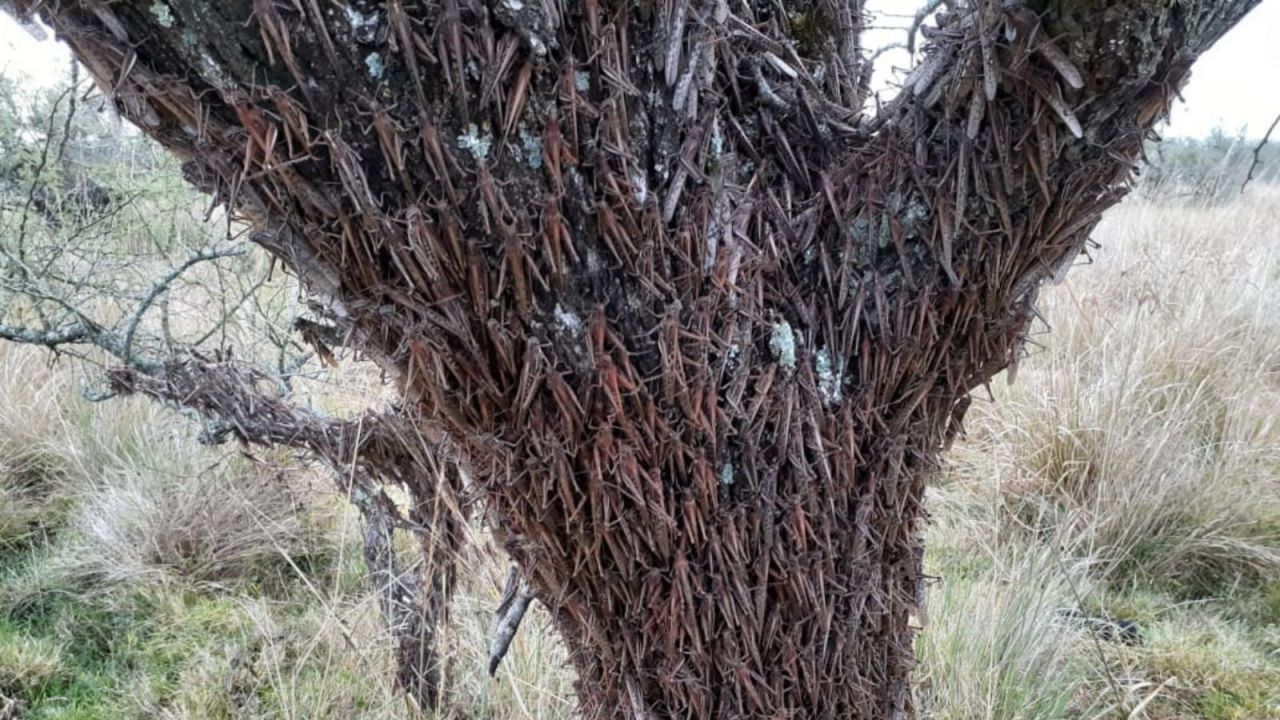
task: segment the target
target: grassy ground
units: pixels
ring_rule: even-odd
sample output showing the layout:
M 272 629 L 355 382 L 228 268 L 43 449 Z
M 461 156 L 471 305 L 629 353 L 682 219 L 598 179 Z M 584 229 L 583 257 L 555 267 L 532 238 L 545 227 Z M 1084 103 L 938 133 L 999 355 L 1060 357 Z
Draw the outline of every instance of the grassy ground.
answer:
M 1078 269 L 1041 304 L 1053 332 L 1040 335 L 1011 386 L 1000 378 L 969 414 L 969 431 L 930 493 L 929 601 L 919 648 L 918 699 L 926 717 L 964 719 L 1135 718 L 1280 719 L 1280 194 L 1260 187 L 1246 198 L 1215 206 L 1131 201 L 1104 222 L 1097 267 Z M 255 457 L 195 445 L 196 431 L 160 408 L 131 400 L 89 406 L 79 399 L 76 373 L 38 353 L 0 347 L 0 718 L 403 718 L 415 716 L 388 684 L 390 660 L 373 597 L 363 583 L 356 522 L 321 474 L 292 466 L 285 457 Z M 482 654 L 503 565 L 478 537 L 448 635 L 455 705 L 470 718 L 556 718 L 569 716 L 573 677 L 541 611 L 532 614 L 496 681 L 484 676 Z

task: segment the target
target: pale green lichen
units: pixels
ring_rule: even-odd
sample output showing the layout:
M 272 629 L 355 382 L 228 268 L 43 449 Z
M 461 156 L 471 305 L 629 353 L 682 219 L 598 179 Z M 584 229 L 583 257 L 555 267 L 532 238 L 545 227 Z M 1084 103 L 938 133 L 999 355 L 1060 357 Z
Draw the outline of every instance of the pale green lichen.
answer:
M 634 166 L 629 176 L 633 190 L 634 190 L 633 196 L 636 202 L 640 205 L 644 205 L 647 201 L 649 197 L 649 192 L 647 179 L 644 173 Z
M 472 123 L 468 125 L 466 133 L 457 137 L 457 146 L 472 153 L 478 159 L 483 159 L 487 157 L 492 147 L 492 137 L 487 134 L 482 134 L 476 124 Z
M 375 38 L 378 30 L 379 18 L 376 13 L 364 14 L 349 5 L 344 10 L 354 37 L 361 42 L 367 43 Z
M 922 203 L 913 200 L 908 204 L 903 213 L 903 218 L 904 224 L 914 227 L 924 227 L 930 216 L 929 208 Z
M 721 467 L 720 478 L 721 485 L 730 486 L 734 483 L 734 470 L 732 465 L 728 461 Z
M 579 70 L 574 73 L 576 89 L 580 92 L 588 92 L 589 86 L 590 76 L 588 72 Z
M 858 243 L 864 243 L 869 241 L 871 224 L 870 221 L 863 217 L 858 217 L 848 226 L 848 231 L 853 240 Z
M 792 326 L 786 320 L 779 320 L 773 324 L 770 341 L 770 347 L 781 365 L 788 369 L 794 369 L 796 365 L 796 342 Z
M 882 214 L 879 225 L 877 239 L 877 243 L 879 248 L 883 249 L 888 247 L 892 241 L 892 235 L 889 218 L 887 214 Z
M 203 75 L 208 81 L 216 87 L 222 89 L 234 87 L 235 83 L 219 65 L 217 61 L 208 50 L 202 50 L 199 57 L 199 61 Z
M 831 354 L 826 348 L 821 348 L 814 355 L 815 372 L 818 378 L 818 388 L 823 401 L 827 406 L 839 404 L 842 399 L 842 383 L 841 379 L 843 362 L 838 358 L 833 358 Z
M 566 310 L 562 305 L 557 304 L 554 313 L 558 324 L 565 330 L 572 333 L 578 333 L 582 328 L 582 320 L 575 314 Z
M 521 142 L 522 151 L 524 155 L 526 162 L 531 168 L 536 169 L 541 168 L 543 161 L 543 150 L 541 138 L 536 134 L 529 131 L 525 126 L 521 125 L 518 130 Z
M 377 52 L 368 54 L 365 61 L 370 76 L 375 79 L 381 79 L 385 71 L 385 66 L 381 57 Z
M 150 11 L 153 16 L 160 25 L 165 28 L 172 28 L 175 21 L 170 8 L 160 0 L 156 0 L 150 7 Z
M 882 215 L 878 224 L 873 224 L 872 220 L 862 217 L 857 218 L 848 228 L 848 232 L 854 240 L 856 245 L 868 247 L 878 247 L 882 249 L 888 247 L 892 240 L 892 236 L 888 216 Z

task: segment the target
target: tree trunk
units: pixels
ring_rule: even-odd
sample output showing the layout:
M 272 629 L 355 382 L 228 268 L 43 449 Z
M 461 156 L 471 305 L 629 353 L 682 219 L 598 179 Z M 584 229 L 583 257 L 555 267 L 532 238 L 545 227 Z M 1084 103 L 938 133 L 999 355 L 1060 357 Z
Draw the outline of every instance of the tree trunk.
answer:
M 962 3 L 931 32 L 926 55 L 899 97 L 873 115 L 862 114 L 868 68 L 861 55 L 861 2 L 451 0 L 323 3 L 318 0 L 66 0 L 36 5 L 131 119 L 187 161 L 188 177 L 259 227 L 261 242 L 301 276 L 322 312 L 399 380 L 407 413 L 430 436 L 447 438 L 469 470 L 475 495 L 572 650 L 584 717 L 903 717 L 912 714 L 909 679 L 924 479 L 962 418 L 970 391 L 1018 358 L 1039 284 L 1075 259 L 1102 211 L 1120 199 L 1151 128 L 1164 114 L 1194 59 L 1257 0 Z M 421 472 L 404 474 L 415 498 L 434 497 Z

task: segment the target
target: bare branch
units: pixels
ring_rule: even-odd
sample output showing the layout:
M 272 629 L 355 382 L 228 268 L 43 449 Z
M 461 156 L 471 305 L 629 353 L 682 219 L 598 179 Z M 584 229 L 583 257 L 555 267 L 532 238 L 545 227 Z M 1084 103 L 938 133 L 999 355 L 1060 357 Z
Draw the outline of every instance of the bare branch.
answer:
M 441 441 L 440 435 L 427 436 L 414 422 L 398 414 L 368 413 L 352 419 L 335 420 L 290 403 L 285 397 L 261 392 L 263 382 L 276 387 L 273 376 L 250 362 L 216 358 L 210 359 L 191 354 L 170 356 L 156 371 L 124 366 L 107 371 L 110 387 L 123 394 L 140 394 L 196 413 L 217 424 L 208 439 L 217 442 L 229 436 L 248 444 L 289 447 L 311 452 L 335 468 L 349 469 L 353 463 L 368 472 L 400 481 L 415 466 L 425 465 L 425 453 Z
M 1280 122 L 1280 115 L 1277 115 L 1271 124 L 1261 140 L 1252 150 L 1252 160 L 1246 176 L 1241 186 L 1241 192 L 1243 192 L 1248 183 L 1253 179 L 1255 171 L 1262 164 L 1260 153 L 1268 142 L 1272 133 Z
M 120 359 L 127 365 L 132 362 L 134 337 L 141 320 L 151 306 L 172 284 L 184 272 L 197 264 L 222 258 L 243 255 L 245 251 L 238 249 L 217 251 L 203 251 L 189 258 L 162 277 L 153 285 L 144 297 L 133 314 L 126 329 L 123 344 L 123 355 Z
M 898 49 L 907 49 L 906 43 L 900 42 L 893 42 L 880 47 L 870 54 L 868 58 L 868 62 L 873 63 L 886 53 Z
M 437 501 L 424 508 L 421 497 L 445 498 L 453 492 L 438 472 L 439 438 L 428 438 L 411 418 L 396 412 L 384 414 L 368 413 L 353 419 L 327 418 L 258 389 L 268 374 L 249 363 L 185 355 L 170 358 L 159 372 L 149 373 L 128 367 L 108 371 L 113 392 L 144 395 L 178 408 L 194 411 L 216 426 L 204 434 L 207 442 L 217 443 L 233 437 L 243 443 L 269 447 L 284 446 L 310 453 L 328 464 L 339 490 L 356 506 L 365 521 L 364 556 L 385 620 L 397 640 L 398 680 L 422 707 L 433 707 L 438 699 L 440 676 L 435 637 L 452 589 L 452 570 L 460 539 L 461 509 L 455 502 Z M 397 529 L 411 529 L 424 547 L 424 565 L 415 572 L 404 571 L 395 552 L 394 534 Z M 388 481 L 410 486 L 420 499 L 413 520 L 407 520 L 380 485 Z M 519 624 L 518 617 L 510 626 L 508 644 Z
M 17 251 L 19 259 L 23 258 L 26 234 L 31 209 L 36 200 L 36 195 L 40 186 L 41 178 L 48 162 L 49 154 L 53 141 L 53 130 L 57 115 L 57 110 L 63 100 L 70 96 L 74 96 L 74 88 L 67 88 L 56 99 L 49 114 L 45 138 L 40 158 L 32 176 L 27 198 L 22 211 L 21 220 L 17 236 Z
M 0 324 L 0 339 L 25 344 L 43 346 L 47 348 L 57 350 L 59 346 L 76 343 L 91 342 L 92 331 L 80 323 L 55 330 L 42 331 L 31 328 Z
M 913 18 L 907 33 L 906 47 L 909 53 L 915 54 L 915 36 L 929 16 L 936 11 L 942 4 L 944 0 L 928 0 L 924 5 L 917 10 Z

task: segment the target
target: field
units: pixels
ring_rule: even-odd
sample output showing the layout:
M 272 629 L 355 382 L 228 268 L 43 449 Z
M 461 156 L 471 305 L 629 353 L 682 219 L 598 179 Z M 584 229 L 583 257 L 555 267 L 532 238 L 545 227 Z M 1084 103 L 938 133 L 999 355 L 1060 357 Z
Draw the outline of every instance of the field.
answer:
M 1044 319 L 1014 377 L 1001 377 L 974 402 L 967 429 L 929 493 L 928 603 L 918 644 L 917 701 L 924 717 L 962 719 L 1139 718 L 1280 719 L 1280 190 L 1262 185 L 1229 200 L 1133 197 L 1104 220 L 1091 264 L 1040 296 Z M 0 718 L 405 718 L 418 716 L 390 685 L 391 658 L 373 594 L 364 581 L 357 518 L 322 473 L 284 454 L 249 454 L 197 444 L 198 426 L 143 400 L 88 404 L 80 395 L 83 367 L 25 347 L 0 348 Z M 454 716 L 472 718 L 561 718 L 570 715 L 573 677 L 542 609 L 534 609 L 495 681 L 484 674 L 488 624 L 506 568 L 477 526 L 446 639 Z M 342 369 L 326 401 L 348 410 L 376 381 L 360 368 Z

